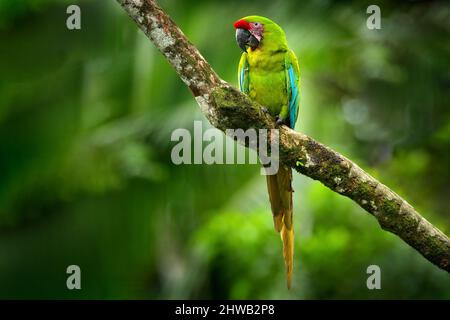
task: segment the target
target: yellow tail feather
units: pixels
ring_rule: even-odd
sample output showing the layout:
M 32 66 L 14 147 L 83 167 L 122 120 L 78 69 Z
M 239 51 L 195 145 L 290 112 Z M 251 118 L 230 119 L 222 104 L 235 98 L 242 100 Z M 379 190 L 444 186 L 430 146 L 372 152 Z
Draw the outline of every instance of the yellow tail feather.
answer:
M 283 254 L 286 267 L 287 285 L 290 290 L 292 279 L 293 265 L 294 243 L 293 218 L 292 189 L 291 185 L 292 177 L 292 171 L 290 168 L 282 166 L 276 175 L 266 176 L 270 202 L 276 231 L 281 233 L 281 237 L 283 244 Z
M 284 224 L 281 231 L 281 236 L 283 244 L 283 254 L 286 268 L 287 286 L 289 290 L 291 287 L 292 277 L 293 265 L 294 243 L 294 230 L 292 229 L 288 229 Z

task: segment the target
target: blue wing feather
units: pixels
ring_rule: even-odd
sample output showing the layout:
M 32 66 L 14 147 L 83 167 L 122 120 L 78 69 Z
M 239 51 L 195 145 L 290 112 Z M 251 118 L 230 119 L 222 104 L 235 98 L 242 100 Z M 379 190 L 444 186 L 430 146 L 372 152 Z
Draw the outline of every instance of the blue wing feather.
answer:
M 239 90 L 244 93 L 248 94 L 249 90 L 249 79 L 248 70 L 247 53 L 243 53 L 241 57 L 238 70 L 238 74 Z
M 291 64 L 288 70 L 289 79 L 290 91 L 289 108 L 289 112 L 290 128 L 294 128 L 297 119 L 298 113 L 299 97 L 300 99 L 298 84 L 298 78 L 295 73 L 293 65 Z
M 240 91 L 245 91 L 243 90 L 244 84 L 244 76 L 245 76 L 244 72 L 244 68 L 241 68 L 240 72 L 239 83 L 240 86 L 239 87 Z

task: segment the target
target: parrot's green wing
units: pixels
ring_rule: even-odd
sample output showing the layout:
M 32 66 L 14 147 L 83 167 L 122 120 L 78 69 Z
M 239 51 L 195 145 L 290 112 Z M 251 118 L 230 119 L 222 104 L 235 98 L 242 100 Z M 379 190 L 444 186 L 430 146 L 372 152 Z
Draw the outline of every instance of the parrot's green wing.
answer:
M 300 71 L 298 61 L 294 53 L 290 50 L 286 55 L 286 59 L 285 63 L 286 69 L 286 85 L 288 93 L 289 101 L 289 127 L 294 128 L 298 116 L 300 96 Z
M 249 93 L 249 68 L 247 58 L 247 53 L 244 52 L 241 57 L 239 64 L 238 70 L 238 74 L 239 90 L 244 93 L 247 94 Z

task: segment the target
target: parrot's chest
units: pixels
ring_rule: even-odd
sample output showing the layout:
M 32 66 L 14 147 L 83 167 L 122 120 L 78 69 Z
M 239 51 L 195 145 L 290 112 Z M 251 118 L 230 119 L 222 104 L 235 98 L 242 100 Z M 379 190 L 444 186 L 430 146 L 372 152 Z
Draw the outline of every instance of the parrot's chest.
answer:
M 268 108 L 270 113 L 275 116 L 279 113 L 282 107 L 288 103 L 288 100 L 286 84 L 286 75 L 284 54 L 265 55 L 264 54 L 249 54 L 248 60 L 249 76 L 249 97 L 262 105 Z

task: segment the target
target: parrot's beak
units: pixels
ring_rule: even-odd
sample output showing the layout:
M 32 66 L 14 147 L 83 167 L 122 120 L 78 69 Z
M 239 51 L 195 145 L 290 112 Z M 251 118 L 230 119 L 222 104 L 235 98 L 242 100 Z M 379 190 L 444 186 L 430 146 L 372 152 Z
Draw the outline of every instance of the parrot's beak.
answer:
M 253 49 L 254 49 L 259 46 L 259 42 L 248 30 L 241 28 L 237 28 L 236 31 L 236 40 L 240 48 L 245 52 L 247 52 L 247 46 L 249 46 Z

